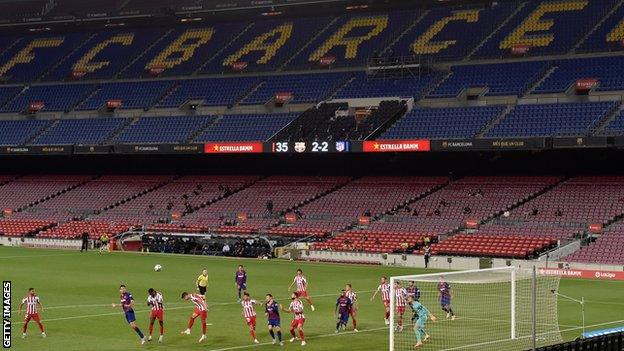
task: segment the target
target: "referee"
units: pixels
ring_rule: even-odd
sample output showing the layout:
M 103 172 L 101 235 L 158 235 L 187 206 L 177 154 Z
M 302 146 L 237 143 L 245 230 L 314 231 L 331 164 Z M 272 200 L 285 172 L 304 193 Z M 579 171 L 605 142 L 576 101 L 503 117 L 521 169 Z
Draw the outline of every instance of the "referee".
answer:
M 196 284 L 197 288 L 201 295 L 205 295 L 206 293 L 207 288 L 208 284 L 208 273 L 207 269 L 203 269 L 201 274 L 198 276 Z

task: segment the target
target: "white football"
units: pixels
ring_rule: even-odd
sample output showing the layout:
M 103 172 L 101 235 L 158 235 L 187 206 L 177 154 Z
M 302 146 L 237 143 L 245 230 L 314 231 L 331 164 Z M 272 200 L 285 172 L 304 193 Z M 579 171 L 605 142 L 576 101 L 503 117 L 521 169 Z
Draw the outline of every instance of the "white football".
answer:
M 162 270 L 162 266 L 160 264 L 156 264 L 154 267 L 154 271 L 159 272 Z

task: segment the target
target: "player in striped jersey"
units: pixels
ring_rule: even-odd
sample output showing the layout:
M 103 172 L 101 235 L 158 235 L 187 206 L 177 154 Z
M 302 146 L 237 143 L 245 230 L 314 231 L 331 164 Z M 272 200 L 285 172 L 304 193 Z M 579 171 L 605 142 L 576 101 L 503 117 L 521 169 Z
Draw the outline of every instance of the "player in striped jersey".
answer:
M 282 336 L 280 322 L 280 313 L 279 315 L 280 306 L 274 299 L 272 294 L 267 294 L 266 297 L 265 311 L 268 321 L 268 327 L 269 333 L 273 340 L 273 344 L 277 344 L 279 342 L 280 346 L 283 346 Z M 276 337 L 276 333 L 277 335 L 277 340 Z
M 295 341 L 297 338 L 295 331 L 298 331 L 302 346 L 306 345 L 305 337 L 303 328 L 305 323 L 305 315 L 303 314 L 304 308 L 303 302 L 299 298 L 299 294 L 295 291 L 291 296 L 292 301 L 288 309 L 283 309 L 284 312 L 290 313 L 294 313 L 294 318 L 291 323 L 290 332 L 292 336 L 290 340 L 291 343 Z
M 401 282 L 397 281 L 396 280 L 394 288 L 395 300 L 397 311 L 397 325 L 396 327 L 398 331 L 403 331 L 403 316 L 405 313 L 407 302 L 407 293 L 406 289 L 402 287 Z
M 41 336 L 44 338 L 47 336 L 45 332 L 44 327 L 40 320 L 38 309 L 43 310 L 44 308 L 40 301 L 40 300 L 36 293 L 34 288 L 29 288 L 26 297 L 23 298 L 18 308 L 18 315 L 21 315 L 23 305 L 26 304 L 26 313 L 23 326 L 23 331 L 22 338 L 25 338 L 28 325 L 31 319 L 36 322 L 41 332 Z
M 381 292 L 381 298 L 385 308 L 385 324 L 388 325 L 390 324 L 389 318 L 390 314 L 390 286 L 387 282 L 387 277 L 383 276 L 380 280 L 380 284 L 375 292 L 371 298 L 372 302 L 377 295 L 377 294 Z
M 263 305 L 257 301 L 250 298 L 250 294 L 248 292 L 244 292 L 241 304 L 243 308 L 242 314 L 245 319 L 246 323 L 249 327 L 250 331 L 250 334 L 252 338 L 254 343 L 258 344 L 260 342 L 257 340 L 256 329 L 256 320 L 257 316 L 255 310 L 254 305 Z
M 163 342 L 164 332 L 164 307 L 163 302 L 164 302 L 162 293 L 152 288 L 151 287 L 148 291 L 147 305 L 151 307 L 150 319 L 149 324 L 149 332 L 148 341 L 152 341 L 153 328 L 155 320 L 158 319 L 160 328 L 160 335 L 158 340 L 159 344 Z
M 203 295 L 195 294 L 190 294 L 187 292 L 183 292 L 181 296 L 182 299 L 192 302 L 195 306 L 194 312 L 191 316 L 189 320 L 187 329 L 180 333 L 183 334 L 190 335 L 195 319 L 199 316 L 201 320 L 202 324 L 202 335 L 199 341 L 200 343 L 206 340 L 206 322 L 208 310 L 207 304 Z
M 304 275 L 302 270 L 298 269 L 294 278 L 288 290 L 290 291 L 295 284 L 297 288 L 297 293 L 300 298 L 304 298 L 309 304 L 312 311 L 315 311 L 315 308 L 310 297 L 308 293 L 308 282 Z
M 351 317 L 354 330 L 354 332 L 358 332 L 356 319 L 358 308 L 357 298 L 357 294 L 353 291 L 352 286 L 351 284 L 346 284 L 345 289 L 346 293 L 346 297 L 350 299 L 352 303 L 352 304 L 349 315 Z

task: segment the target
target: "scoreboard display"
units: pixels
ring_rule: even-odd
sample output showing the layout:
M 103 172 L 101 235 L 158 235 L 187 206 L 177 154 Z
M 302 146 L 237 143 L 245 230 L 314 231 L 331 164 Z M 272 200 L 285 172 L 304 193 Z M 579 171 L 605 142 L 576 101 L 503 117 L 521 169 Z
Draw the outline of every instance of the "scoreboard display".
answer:
M 351 141 L 278 141 L 270 143 L 268 150 L 273 153 L 343 153 L 351 151 Z

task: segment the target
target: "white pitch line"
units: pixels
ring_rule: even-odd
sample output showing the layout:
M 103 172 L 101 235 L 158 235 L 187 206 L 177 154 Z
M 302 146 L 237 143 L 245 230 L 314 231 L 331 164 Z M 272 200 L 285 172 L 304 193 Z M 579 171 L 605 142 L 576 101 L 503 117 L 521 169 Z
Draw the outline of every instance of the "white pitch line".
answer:
M 42 319 L 42 322 L 69 320 L 106 316 L 118 315 L 121 312 L 115 312 L 113 313 L 105 313 L 101 314 L 85 315 L 65 317 L 54 318 L 48 319 Z M 99 304 L 97 305 L 74 305 L 58 306 L 48 307 L 44 308 L 44 312 L 48 309 L 74 308 L 87 307 L 98 307 L 96 306 L 109 307 L 111 304 L 103 305 Z M 241 302 L 214 302 L 209 304 L 208 302 L 209 308 L 217 306 L 239 305 Z M 190 309 L 191 305 L 186 305 L 184 306 L 166 308 L 166 311 L 176 310 L 188 308 Z M 332 296 L 338 296 L 335 292 L 334 294 L 325 294 L 309 296 L 312 298 L 316 298 Z M 136 309 L 135 312 L 148 312 L 151 310 Z M 355 293 L 367 293 L 373 291 L 361 291 Z M 22 324 L 25 322 L 17 322 L 13 324 Z M 181 304 L 184 302 L 179 302 L 177 304 Z
M 378 331 L 388 329 L 387 325 L 386 327 L 375 328 L 363 330 L 356 333 L 352 331 L 348 332 L 337 333 L 317 335 L 308 337 L 306 337 L 306 340 L 310 340 L 323 338 L 334 337 L 349 335 L 353 335 L 364 334 L 364 333 Z M 261 343 L 259 344 L 253 344 L 245 345 L 207 350 L 210 351 L 224 351 L 245 349 L 257 347 L 261 346 L 272 345 L 272 343 Z M 299 341 L 296 342 L 299 343 Z
M 67 253 L 65 254 L 58 254 L 38 255 L 33 255 L 13 256 L 0 256 L 0 259 L 8 259 L 25 258 L 29 258 L 48 257 L 69 256 L 72 256 L 85 255 L 81 253 Z

